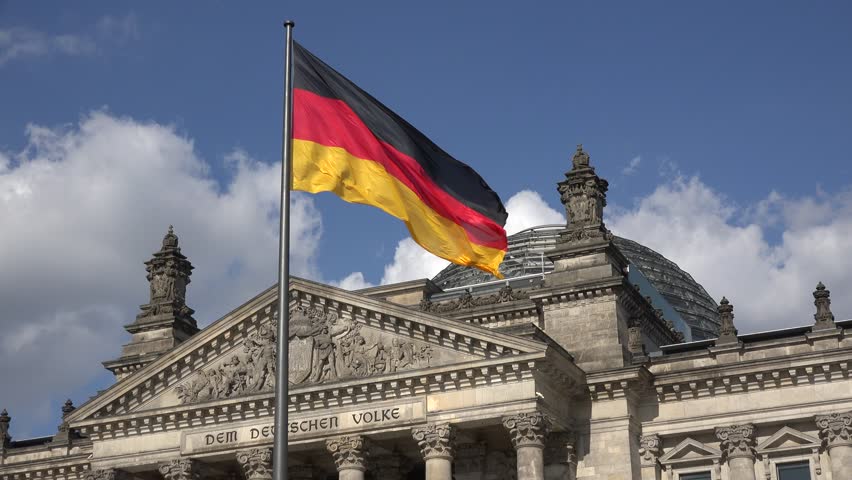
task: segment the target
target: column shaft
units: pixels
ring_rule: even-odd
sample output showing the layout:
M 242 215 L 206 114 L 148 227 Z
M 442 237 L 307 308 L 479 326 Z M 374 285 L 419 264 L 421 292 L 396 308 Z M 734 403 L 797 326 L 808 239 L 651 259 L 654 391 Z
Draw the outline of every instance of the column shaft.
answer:
M 834 480 L 852 480 L 852 445 L 838 445 L 829 448 L 830 466 L 831 464 L 832 475 Z
M 734 458 L 729 458 L 728 464 L 730 480 L 756 480 L 754 459 L 749 457 L 736 457 Z
M 426 480 L 452 480 L 452 465 L 451 458 L 443 457 L 430 457 L 425 462 L 425 476 Z
M 516 448 L 517 458 L 517 462 L 518 480 L 544 480 L 544 471 L 543 448 L 535 446 L 520 446 Z
M 503 424 L 509 431 L 513 445 L 516 451 L 517 461 L 517 480 L 545 480 L 543 453 L 547 436 L 550 431 L 551 421 L 540 412 L 524 413 L 504 418 Z

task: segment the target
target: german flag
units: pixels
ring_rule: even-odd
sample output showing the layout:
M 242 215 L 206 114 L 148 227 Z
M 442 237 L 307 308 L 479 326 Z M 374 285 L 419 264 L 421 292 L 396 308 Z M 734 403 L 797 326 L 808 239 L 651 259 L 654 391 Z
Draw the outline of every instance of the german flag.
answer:
M 504 228 L 507 214 L 499 197 L 473 169 L 453 158 L 407 122 L 349 80 L 296 43 L 294 47 L 293 189 L 315 193 L 329 190 L 348 202 L 372 205 L 404 221 L 415 241 L 428 251 L 454 263 L 476 267 L 502 278 L 498 270 L 508 245 Z

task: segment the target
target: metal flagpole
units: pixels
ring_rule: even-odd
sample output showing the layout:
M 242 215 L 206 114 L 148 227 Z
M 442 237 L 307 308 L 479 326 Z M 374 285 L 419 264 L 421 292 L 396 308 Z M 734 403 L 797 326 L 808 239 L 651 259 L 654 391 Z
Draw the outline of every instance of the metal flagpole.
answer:
M 291 180 L 293 99 L 293 61 L 292 57 L 293 45 L 292 31 L 295 23 L 287 20 L 284 24 L 286 34 L 285 53 L 282 155 L 279 256 L 278 301 L 277 354 L 276 368 L 273 461 L 273 480 L 286 480 L 287 474 L 288 388 L 289 355 L 288 351 L 289 331 L 289 237 L 290 227 L 289 207 Z

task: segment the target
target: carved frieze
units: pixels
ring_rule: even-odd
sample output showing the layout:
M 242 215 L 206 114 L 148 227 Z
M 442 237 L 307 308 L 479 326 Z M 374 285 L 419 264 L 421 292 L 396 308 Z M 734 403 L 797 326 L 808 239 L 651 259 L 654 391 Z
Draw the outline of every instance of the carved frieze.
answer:
M 550 420 L 543 414 L 539 412 L 523 413 L 503 418 L 503 426 L 509 430 L 512 443 L 515 448 L 525 447 L 529 446 L 543 448 L 551 426 Z
M 366 438 L 361 436 L 342 436 L 331 438 L 326 440 L 326 445 L 327 449 L 332 455 L 338 471 L 350 469 L 365 471 L 369 453 L 368 443 Z
M 161 464 L 158 470 L 165 480 L 199 480 L 203 478 L 201 470 L 202 466 L 198 461 L 188 458 L 172 459 L 169 462 Z
M 715 430 L 715 435 L 721 442 L 720 446 L 723 454 L 730 458 L 743 457 L 754 458 L 755 452 L 755 427 L 751 424 L 742 424 L 725 427 L 717 427 Z
M 452 458 L 454 453 L 455 443 L 456 428 L 449 424 L 446 423 L 442 424 L 429 424 L 423 427 L 416 427 L 412 429 L 412 435 L 419 447 L 424 460 L 432 458 Z
M 832 413 L 825 415 L 819 415 L 815 417 L 815 422 L 820 431 L 819 434 L 826 446 L 830 448 L 835 446 L 844 445 L 852 445 L 852 412 L 844 412 L 840 413 Z
M 509 285 L 504 285 L 497 293 L 483 296 L 475 297 L 468 291 L 464 292 L 461 296 L 456 299 L 444 302 L 433 302 L 427 298 L 422 299 L 419 305 L 419 310 L 434 313 L 445 313 L 463 310 L 485 305 L 492 305 L 506 303 L 518 300 L 529 298 L 529 292 L 522 290 L 515 290 Z
M 272 478 L 272 448 L 254 448 L 236 452 L 236 459 L 242 469 L 247 480 L 267 480 Z
M 298 307 L 290 313 L 289 364 L 289 384 L 294 385 L 316 384 L 350 378 L 360 378 L 387 373 L 429 367 L 433 355 L 432 346 L 400 338 L 389 339 L 383 335 L 365 335 L 360 323 L 317 308 Z M 178 386 L 177 393 L 182 403 L 186 403 L 225 398 L 273 390 L 275 378 L 276 339 L 277 320 L 274 316 L 270 322 L 261 324 L 257 330 L 248 336 L 241 352 L 203 370 L 192 379 Z
M 640 437 L 640 446 L 639 450 L 642 466 L 652 466 L 656 465 L 662 451 L 660 435 L 652 434 L 654 435 L 647 435 Z

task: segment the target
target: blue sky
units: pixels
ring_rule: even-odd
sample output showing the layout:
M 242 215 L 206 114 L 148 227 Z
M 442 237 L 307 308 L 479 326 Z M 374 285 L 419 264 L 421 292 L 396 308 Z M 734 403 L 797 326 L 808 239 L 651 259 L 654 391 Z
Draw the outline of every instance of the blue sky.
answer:
M 50 157 L 62 138 L 86 145 L 85 131 L 116 132 L 100 164 L 68 182 L 112 177 L 111 162 L 137 146 L 117 140 L 132 130 L 148 132 L 184 162 L 223 205 L 237 185 L 257 186 L 257 205 L 269 206 L 280 149 L 284 19 L 295 19 L 298 41 L 399 113 L 454 156 L 476 168 L 505 201 L 524 189 L 539 194 L 528 207 L 550 219 L 562 212 L 555 191 L 577 142 L 585 144 L 599 173 L 610 181 L 611 223 L 685 265 L 717 298 L 741 261 L 720 272 L 718 258 L 737 258 L 721 246 L 765 259 L 766 274 L 749 283 L 770 282 L 788 273 L 810 286 L 812 278 L 789 265 L 814 264 L 792 240 L 820 230 L 843 239 L 852 171 L 852 6 L 847 2 L 521 2 L 153 2 L 0 3 L 0 154 L 6 157 L 7 191 L 17 191 L 38 173 L 24 175 L 23 165 L 37 158 L 63 163 L 71 156 Z M 79 218 L 99 238 L 126 230 L 98 249 L 113 262 L 127 262 L 132 281 L 114 302 L 104 301 L 97 282 L 77 295 L 93 300 L 68 307 L 58 300 L 31 318 L 22 310 L 8 326 L 55 325 L 70 310 L 84 333 L 87 308 L 119 313 L 109 324 L 117 344 L 97 361 L 112 358 L 125 337 L 121 328 L 145 299 L 142 263 L 157 245 L 168 224 L 174 222 L 191 260 L 214 258 L 216 238 L 243 238 L 255 235 L 250 226 L 234 221 L 216 231 L 217 215 L 243 216 L 229 204 L 201 222 L 207 204 L 196 203 L 187 211 L 179 194 L 169 203 L 137 202 L 101 223 L 97 209 L 66 200 L 61 182 L 51 184 L 55 200 L 29 205 L 39 216 Z M 371 208 L 346 204 L 329 194 L 304 200 L 304 213 L 321 219 L 322 229 L 303 240 L 315 243 L 305 272 L 325 281 L 339 281 L 354 271 L 376 285 L 407 233 L 402 224 Z M 223 276 L 198 272 L 188 294 L 202 324 L 206 324 L 274 280 L 275 249 L 260 259 L 225 253 Z M 52 432 L 63 395 L 44 387 L 49 407 L 24 407 L 25 399 L 14 399 L 19 427 L 32 434 Z M 66 281 L 84 274 L 114 283 L 108 268 L 72 264 L 67 254 L 54 261 L 49 254 L 35 256 L 49 269 L 68 262 Z M 79 403 L 108 382 L 96 362 L 66 390 Z M 62 239 L 69 230 L 52 229 L 26 222 L 23 234 Z M 798 316 L 771 323 L 748 319 L 751 330 L 809 321 Z M 700 239 L 687 221 L 696 217 L 718 226 Z M 791 280 L 776 288 L 802 291 L 801 307 L 809 310 L 809 290 Z M 4 244 L 0 256 L 19 258 L 22 241 Z M 0 354 L 22 359 L 27 349 L 17 344 Z M 20 338 L 51 338 L 47 326 Z M 689 255 L 719 246 L 719 257 Z M 162 177 L 150 177 L 143 189 L 156 189 Z M 113 205 L 117 200 L 106 196 L 92 205 Z M 0 156 L 0 199 L 2 203 L 4 166 Z M 18 295 L 7 288 L 4 300 L 8 305 Z M 56 347 L 45 339 L 33 352 Z M 846 281 L 843 262 L 833 278 Z M 690 238 L 666 243 L 678 231 Z M 32 267 L 12 264 L 11 275 Z M 216 297 L 209 308 L 193 303 Z M 670 231 L 647 219 L 674 224 Z M 824 248 L 844 251 L 839 240 Z M 731 287 L 730 298 L 749 286 Z M 744 302 L 762 295 L 742 292 Z M 236 292 L 231 296 L 213 295 L 223 289 Z

